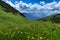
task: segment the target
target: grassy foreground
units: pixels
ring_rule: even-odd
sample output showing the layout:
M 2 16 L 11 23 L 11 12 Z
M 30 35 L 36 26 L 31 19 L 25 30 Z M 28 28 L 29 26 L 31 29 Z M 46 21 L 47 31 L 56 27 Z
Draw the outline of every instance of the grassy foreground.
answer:
M 41 21 L 35 21 L 29 20 L 19 15 L 18 14 L 14 15 L 10 12 L 11 13 L 4 12 L 0 6 L 0 40 L 60 40 L 60 24 L 54 23 L 53 23 L 50 21 L 45 21 L 39 20 Z

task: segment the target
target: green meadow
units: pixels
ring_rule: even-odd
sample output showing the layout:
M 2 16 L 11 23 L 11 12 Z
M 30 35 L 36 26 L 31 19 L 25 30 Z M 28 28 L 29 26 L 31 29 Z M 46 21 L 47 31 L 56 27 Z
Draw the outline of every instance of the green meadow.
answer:
M 48 21 L 44 21 L 43 19 L 37 21 L 29 20 L 25 18 L 18 14 L 15 14 L 15 15 L 11 12 L 7 12 L 3 11 L 3 9 L 4 8 L 0 7 L 0 40 L 60 40 L 60 23 L 57 23 L 53 22 L 47 18 L 45 19 Z

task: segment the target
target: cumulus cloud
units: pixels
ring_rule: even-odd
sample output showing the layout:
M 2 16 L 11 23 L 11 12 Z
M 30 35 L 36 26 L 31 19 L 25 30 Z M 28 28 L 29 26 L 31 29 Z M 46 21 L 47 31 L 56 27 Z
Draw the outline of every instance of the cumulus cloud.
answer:
M 10 1 L 12 0 L 2 0 L 5 2 L 9 4 L 10 6 L 15 7 L 15 5 Z
M 22 1 L 17 2 L 16 0 L 14 5 L 11 1 L 12 0 L 2 0 L 9 4 L 13 7 L 15 8 L 19 11 L 23 13 L 29 13 L 33 15 L 34 16 L 40 17 L 41 15 L 42 14 L 46 16 L 48 16 L 54 14 L 60 13 L 60 1 L 58 2 L 55 1 L 50 3 L 46 3 L 43 1 L 44 2 L 40 2 L 40 4 L 36 3 L 32 4 L 33 3 L 27 3 L 29 4 L 22 2 L 24 1 Z
M 40 4 L 43 5 L 46 3 L 43 1 L 41 1 Z
M 56 11 L 60 11 L 60 0 L 58 3 L 54 1 L 55 2 L 47 3 L 46 5 L 44 1 L 42 2 L 40 2 L 40 4 L 35 3 L 34 4 L 30 3 L 29 4 L 25 3 L 22 1 L 17 2 L 16 0 L 15 5 L 10 1 L 12 0 L 2 0 L 14 7 L 18 9 L 19 10 L 25 12 L 23 11 L 28 11 L 29 13 L 29 11 L 33 12 L 34 11 L 35 12 L 36 10 L 36 12 L 41 10 L 48 11 L 54 11 L 52 12 Z M 44 4 L 43 7 L 41 4 Z

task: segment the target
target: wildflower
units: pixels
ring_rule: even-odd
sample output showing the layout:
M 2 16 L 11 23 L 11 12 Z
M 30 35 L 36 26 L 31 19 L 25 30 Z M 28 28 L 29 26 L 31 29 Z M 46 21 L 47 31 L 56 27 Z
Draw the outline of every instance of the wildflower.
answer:
M 12 32 L 11 35 L 11 37 L 14 37 L 15 33 L 16 32 Z
M 33 40 L 34 40 L 34 37 L 30 38 Z
M 21 34 L 23 33 L 22 31 Z
M 42 39 L 44 38 L 40 37 L 38 38 Z
M 48 38 L 47 40 L 49 40 Z
M 15 32 L 12 33 L 15 34 Z
M 17 30 L 18 28 L 19 27 L 14 28 Z

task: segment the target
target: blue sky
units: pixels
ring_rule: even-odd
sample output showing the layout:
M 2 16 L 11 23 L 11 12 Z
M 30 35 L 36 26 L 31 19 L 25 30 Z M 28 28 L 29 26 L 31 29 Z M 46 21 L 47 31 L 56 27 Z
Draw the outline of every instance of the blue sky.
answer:
M 23 15 L 27 16 L 25 17 L 32 20 L 37 20 L 51 15 L 58 14 L 59 13 L 60 15 L 60 0 L 2 0 L 13 7 L 20 12 L 24 14 Z
M 58 2 L 60 0 L 11 0 L 14 4 L 15 1 L 19 1 L 17 2 L 22 1 L 26 3 L 38 3 L 39 5 L 40 1 L 45 1 L 47 3 L 54 2 L 52 1 L 57 1 Z

